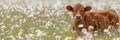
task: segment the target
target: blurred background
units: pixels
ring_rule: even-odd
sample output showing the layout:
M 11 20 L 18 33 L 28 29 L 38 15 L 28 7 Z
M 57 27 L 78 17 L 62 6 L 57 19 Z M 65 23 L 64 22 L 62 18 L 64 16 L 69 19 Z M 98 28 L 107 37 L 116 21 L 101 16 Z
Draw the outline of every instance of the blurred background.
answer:
M 72 5 L 73 6 L 78 3 L 80 3 L 84 5 L 85 6 L 90 5 L 88 6 L 92 6 L 92 11 L 108 9 L 115 9 L 119 16 L 120 14 L 120 0 L 0 0 L 0 40 L 75 40 L 74 37 L 73 33 L 72 32 L 71 26 L 73 18 L 72 20 L 72 13 L 67 11 L 65 7 L 68 5 Z M 102 40 L 105 38 L 101 38 L 98 40 Z M 112 38 L 116 37 L 113 34 Z M 108 37 L 108 40 L 111 38 L 112 37 Z M 119 29 L 120 31 L 120 28 Z

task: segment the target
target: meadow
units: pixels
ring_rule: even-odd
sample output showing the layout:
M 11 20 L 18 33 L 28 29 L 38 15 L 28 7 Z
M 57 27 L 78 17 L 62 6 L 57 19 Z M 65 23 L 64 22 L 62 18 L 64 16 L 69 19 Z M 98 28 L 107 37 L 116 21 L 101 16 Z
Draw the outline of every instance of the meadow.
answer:
M 108 0 L 110 1 L 104 0 L 0 0 L 0 40 L 75 40 L 74 35 L 72 32 L 72 28 L 71 26 L 73 25 L 71 25 L 73 21 L 73 17 L 72 13 L 67 11 L 65 7 L 68 5 L 73 5 L 73 6 L 75 5 L 73 4 L 80 3 L 86 6 L 87 5 L 93 6 L 92 11 L 98 10 L 102 10 L 111 8 L 116 10 L 119 16 L 120 14 L 120 0 Z M 120 40 L 120 36 L 117 35 L 119 34 L 114 33 L 114 30 L 110 35 L 106 34 L 104 34 L 101 36 L 95 36 L 97 37 L 90 39 L 93 40 L 112 40 L 112 39 L 114 40 L 119 38 Z M 117 30 L 120 30 L 120 26 L 119 29 Z

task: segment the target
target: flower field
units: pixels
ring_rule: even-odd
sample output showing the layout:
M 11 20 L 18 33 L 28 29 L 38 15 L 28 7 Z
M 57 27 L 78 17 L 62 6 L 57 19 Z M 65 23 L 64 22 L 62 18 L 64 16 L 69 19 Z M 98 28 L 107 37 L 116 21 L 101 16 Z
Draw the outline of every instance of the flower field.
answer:
M 73 16 L 71 12 L 67 11 L 65 7 L 68 5 L 73 5 L 73 6 L 78 3 L 80 3 L 84 5 L 84 6 L 88 5 L 92 6 L 92 11 L 98 10 L 102 10 L 111 8 L 116 10 L 119 16 L 120 14 L 120 0 L 108 0 L 110 1 L 104 0 L 0 0 L 0 40 L 75 40 L 73 33 L 72 34 L 72 29 L 71 25 L 73 21 Z M 120 37 L 118 33 L 115 33 L 114 31 L 112 32 L 108 32 L 105 34 L 97 36 L 90 38 L 90 40 L 120 40 Z M 77 40 L 85 40 L 83 39 L 89 37 L 87 36 L 83 37 L 85 38 L 79 37 L 78 38 L 78 39 L 75 39 Z M 117 30 L 120 30 L 120 26 L 119 29 Z M 93 34 L 96 35 L 98 34 Z M 120 18 L 119 19 L 120 21 Z

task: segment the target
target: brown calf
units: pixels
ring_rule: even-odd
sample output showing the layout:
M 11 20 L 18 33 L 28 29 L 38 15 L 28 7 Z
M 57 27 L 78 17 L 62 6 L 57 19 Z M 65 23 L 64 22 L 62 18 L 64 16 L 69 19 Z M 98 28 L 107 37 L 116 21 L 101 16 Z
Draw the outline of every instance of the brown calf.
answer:
M 102 10 L 96 11 L 94 13 L 98 15 L 101 15 L 109 19 L 109 23 L 112 27 L 113 25 L 113 29 L 114 27 L 117 31 L 119 24 L 118 26 L 119 21 L 117 13 L 114 11 L 116 10 L 110 9 L 106 10 Z M 95 15 L 94 14 L 94 16 L 95 16 Z
M 101 15 L 97 14 L 99 13 L 93 12 L 85 12 L 83 18 L 85 26 L 84 27 L 89 31 L 90 31 L 89 26 L 93 26 L 94 28 L 93 32 L 94 31 L 101 31 L 106 28 L 109 28 L 107 27 L 111 24 L 109 24 L 109 20 L 108 17 Z
M 116 28 L 117 30 L 118 26 L 117 23 L 119 23 L 118 16 L 114 10 L 113 9 L 98 11 L 93 12 L 89 11 L 91 10 L 91 7 L 89 6 L 84 7 L 84 6 L 78 3 L 79 4 L 77 4 L 73 7 L 69 5 L 66 7 L 67 10 L 73 12 L 73 17 L 74 19 L 73 24 L 72 28 L 73 26 L 73 30 L 77 31 L 76 32 L 75 31 L 76 35 L 80 35 L 80 33 L 79 33 L 81 30 L 82 29 L 78 27 L 79 24 L 83 24 L 85 26 L 82 28 L 86 28 L 89 32 L 89 26 L 93 26 L 94 28 L 94 32 L 96 30 L 100 30 L 101 31 L 106 28 L 108 28 L 109 25 L 113 25 L 115 29 Z
M 67 10 L 73 12 L 73 20 L 74 18 L 73 22 L 72 27 L 75 32 L 75 35 L 78 36 L 80 35 L 81 31 L 82 28 L 77 27 L 80 25 L 78 24 L 82 24 L 85 25 L 83 18 L 84 14 L 84 12 L 90 11 L 91 9 L 91 7 L 89 6 L 84 7 L 84 6 L 80 4 L 77 4 L 73 7 L 69 5 L 66 7 Z

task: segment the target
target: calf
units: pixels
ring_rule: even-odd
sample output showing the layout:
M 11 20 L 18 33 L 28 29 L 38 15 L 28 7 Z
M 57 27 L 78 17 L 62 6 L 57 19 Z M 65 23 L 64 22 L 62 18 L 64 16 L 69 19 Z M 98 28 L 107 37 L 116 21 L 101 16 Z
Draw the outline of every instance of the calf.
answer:
M 93 32 L 94 31 L 98 31 L 102 32 L 103 29 L 108 28 L 108 27 L 110 24 L 109 25 L 109 21 L 108 17 L 101 15 L 100 15 L 96 12 L 85 12 L 83 17 L 84 19 L 83 18 L 85 26 L 84 26 L 89 32 L 89 29 L 90 31 L 89 26 L 93 26 L 94 28 Z
M 115 30 L 117 30 L 119 26 L 118 24 L 119 22 L 118 16 L 116 12 L 114 11 L 116 10 L 110 9 L 106 10 L 102 10 L 96 11 L 94 13 L 98 15 L 101 15 L 109 19 L 109 22 L 110 26 L 114 26 L 111 28 L 115 28 Z
M 99 11 L 94 11 L 96 12 L 90 11 L 91 9 L 91 7 L 89 6 L 84 7 L 84 6 L 78 3 L 79 4 L 77 4 L 73 7 L 69 5 L 66 7 L 67 10 L 73 12 L 73 17 L 74 21 L 73 22 L 73 27 L 72 25 L 73 29 L 74 31 L 75 29 L 76 33 L 75 31 L 76 35 L 80 35 L 81 28 L 78 27 L 79 24 L 83 24 L 84 25 L 83 29 L 84 28 L 88 29 L 86 30 L 89 31 L 89 26 L 93 26 L 94 28 L 94 30 L 92 31 L 98 30 L 102 31 L 103 29 L 108 28 L 109 25 L 113 25 L 115 29 L 117 29 L 119 25 L 117 25 L 119 22 L 117 13 L 112 9 Z
M 119 21 L 117 13 L 116 14 L 115 10 L 111 9 L 107 10 L 105 11 L 107 11 L 109 16 L 108 17 L 111 25 L 116 29 L 118 29 L 119 25 Z
M 84 7 L 84 6 L 80 4 L 77 4 L 73 7 L 69 5 L 66 7 L 67 10 L 72 12 L 73 14 L 73 22 L 72 27 L 75 32 L 75 35 L 76 37 L 80 35 L 81 31 L 82 28 L 86 28 L 84 27 L 80 28 L 78 27 L 80 23 L 81 24 L 85 25 L 83 18 L 84 14 L 84 12 L 90 11 L 91 9 L 91 7 L 89 6 Z

